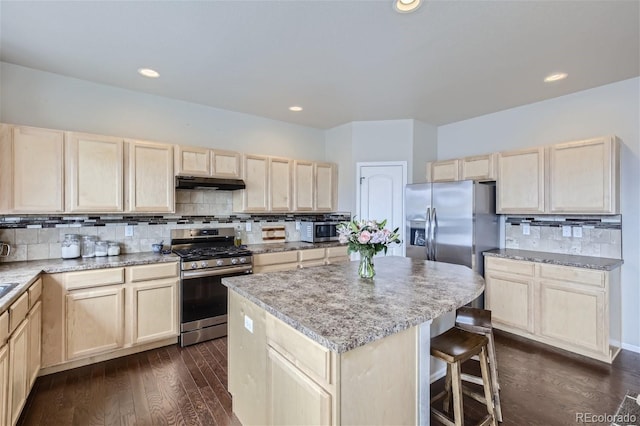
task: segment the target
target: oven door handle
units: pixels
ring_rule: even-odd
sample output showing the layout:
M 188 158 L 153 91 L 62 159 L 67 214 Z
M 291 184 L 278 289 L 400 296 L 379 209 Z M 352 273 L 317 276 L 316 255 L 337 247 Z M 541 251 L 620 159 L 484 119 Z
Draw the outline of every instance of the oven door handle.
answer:
M 209 270 L 182 271 L 182 279 L 205 277 L 210 276 L 233 275 L 244 273 L 252 270 L 252 265 L 248 265 L 244 266 L 237 266 L 222 268 L 217 268 Z

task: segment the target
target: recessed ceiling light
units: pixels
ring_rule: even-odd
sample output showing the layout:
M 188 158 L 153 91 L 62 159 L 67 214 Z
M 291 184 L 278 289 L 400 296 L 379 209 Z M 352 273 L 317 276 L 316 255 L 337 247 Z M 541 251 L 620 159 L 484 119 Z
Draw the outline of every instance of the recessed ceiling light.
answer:
M 300 106 L 292 106 L 288 108 L 290 109 L 288 110 L 295 112 L 299 112 L 303 110 L 304 109 Z
M 556 72 L 558 73 L 553 73 L 544 78 L 544 82 L 548 83 L 558 81 L 567 78 L 568 74 L 563 72 Z
M 139 68 L 137 72 L 143 76 L 150 78 L 157 78 L 161 75 L 158 72 L 152 69 L 148 68 Z
M 423 0 L 394 0 L 394 8 L 397 12 L 402 13 L 409 13 L 415 11 L 421 4 Z

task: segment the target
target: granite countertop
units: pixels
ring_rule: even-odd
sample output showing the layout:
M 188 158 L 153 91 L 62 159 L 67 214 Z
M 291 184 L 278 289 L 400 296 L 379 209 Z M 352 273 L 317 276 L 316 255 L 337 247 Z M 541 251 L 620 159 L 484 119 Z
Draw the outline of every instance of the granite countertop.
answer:
M 113 256 L 71 259 L 54 259 L 0 263 L 0 283 L 18 283 L 14 288 L 0 299 L 0 313 L 4 311 L 36 280 L 40 273 L 59 273 L 86 270 L 108 268 L 167 262 L 176 262 L 180 259 L 174 255 L 163 255 L 149 252 Z
M 342 353 L 433 319 L 468 303 L 481 294 L 484 289 L 484 279 L 465 266 L 401 257 L 390 256 L 375 258 L 376 275 L 373 282 L 359 278 L 357 274 L 359 262 L 346 262 L 318 267 L 306 268 L 290 271 L 223 278 L 222 283 L 320 344 L 333 351 Z
M 619 267 L 623 264 L 623 260 L 617 259 L 586 256 L 573 255 L 542 252 L 511 249 L 497 249 L 483 252 L 484 256 L 489 256 L 517 260 L 527 261 L 582 268 L 609 271 L 613 270 Z
M 342 246 L 346 246 L 346 244 L 342 244 L 336 241 L 334 242 L 327 242 L 311 243 L 299 241 L 293 242 L 275 243 L 251 244 L 247 245 L 247 249 L 251 251 L 254 254 L 271 253 L 289 251 L 310 249 Z

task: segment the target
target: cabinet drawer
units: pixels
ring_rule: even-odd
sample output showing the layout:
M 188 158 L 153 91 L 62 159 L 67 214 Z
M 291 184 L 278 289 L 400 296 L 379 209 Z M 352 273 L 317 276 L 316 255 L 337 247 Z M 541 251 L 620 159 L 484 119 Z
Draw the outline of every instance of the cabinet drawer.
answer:
M 286 252 L 271 253 L 259 254 L 253 256 L 253 265 L 256 266 L 270 265 L 284 263 L 294 263 L 298 261 L 298 251 L 288 251 Z
M 569 281 L 581 284 L 603 287 L 605 282 L 605 273 L 602 271 L 556 265 L 542 264 L 540 266 L 540 277 L 542 278 L 565 281 Z
M 267 343 L 288 359 L 296 366 L 314 378 L 319 379 L 327 383 L 331 383 L 331 352 L 326 348 L 320 345 L 271 315 L 267 315 L 266 322 Z
M 345 246 L 332 247 L 326 248 L 326 256 L 327 258 L 338 257 L 344 257 L 348 256 L 348 248 L 345 244 Z
M 0 347 L 8 339 L 10 331 L 9 330 L 9 311 L 7 310 L 0 315 Z
M 498 271 L 522 275 L 530 276 L 534 276 L 534 268 L 535 264 L 531 262 L 511 260 L 499 258 L 491 257 L 486 257 L 486 267 L 485 269 L 493 271 Z
M 165 263 L 135 266 L 128 268 L 128 282 L 134 282 L 152 280 L 157 279 L 178 277 L 178 262 L 171 262 L 169 263 Z
M 34 284 L 32 284 L 28 291 L 29 297 L 29 309 L 31 309 L 40 298 L 42 293 L 42 278 L 38 278 Z
M 110 268 L 106 269 L 102 269 L 89 271 L 75 272 L 67 274 L 65 278 L 65 288 L 69 290 L 107 285 L 118 284 L 124 283 L 124 268 Z
M 29 301 L 28 292 L 25 292 L 11 305 L 9 309 L 10 329 L 10 333 L 14 331 L 23 320 L 26 316 L 29 310 Z
M 300 262 L 313 260 L 324 259 L 325 255 L 325 248 L 320 248 L 318 249 L 314 249 L 302 250 L 298 251 L 298 259 Z

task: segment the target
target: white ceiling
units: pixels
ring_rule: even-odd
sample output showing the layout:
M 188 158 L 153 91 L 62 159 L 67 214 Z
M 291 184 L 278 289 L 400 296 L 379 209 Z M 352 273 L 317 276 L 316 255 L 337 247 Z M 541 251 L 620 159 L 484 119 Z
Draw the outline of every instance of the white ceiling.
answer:
M 330 128 L 350 121 L 412 118 L 441 125 L 602 85 L 640 75 L 640 0 L 569 1 L 430 1 L 412 14 L 394 13 L 391 0 L 259 1 L 81 1 L 0 1 L 0 60 L 72 77 L 318 128 Z M 569 73 L 569 79 L 551 85 L 542 83 L 543 76 L 558 69 Z M 140 67 L 152 67 L 161 73 L 160 79 L 145 79 L 135 72 Z M 303 105 L 301 114 L 287 111 L 290 105 Z

